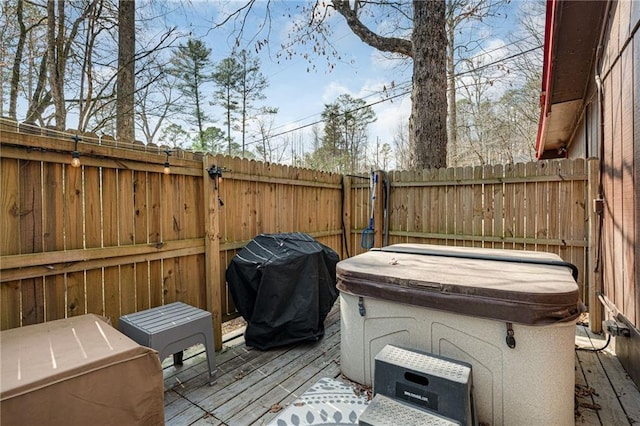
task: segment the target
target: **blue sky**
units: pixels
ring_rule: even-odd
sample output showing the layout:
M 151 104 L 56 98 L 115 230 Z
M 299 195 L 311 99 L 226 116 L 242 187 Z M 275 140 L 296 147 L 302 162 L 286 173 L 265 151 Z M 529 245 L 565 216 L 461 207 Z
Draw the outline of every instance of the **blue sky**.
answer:
M 296 15 L 296 8 L 304 2 L 284 1 L 272 1 L 271 26 L 269 34 L 269 48 L 260 50 L 257 54 L 261 61 L 261 70 L 270 83 L 264 104 L 280 108 L 272 129 L 277 133 L 318 121 L 325 105 L 334 101 L 339 94 L 346 93 L 374 102 L 384 99 L 381 88 L 396 85 L 407 85 L 411 79 L 410 67 L 384 57 L 379 53 L 359 40 L 349 29 L 340 15 L 330 18 L 333 31 L 332 40 L 341 57 L 332 70 L 328 69 L 326 58 L 310 54 L 315 70 L 307 71 L 311 66 L 302 56 L 305 52 L 303 45 L 296 49 L 297 55 L 290 59 L 277 59 L 278 47 L 291 31 L 291 22 L 302 15 Z M 182 34 L 202 39 L 212 50 L 212 59 L 215 64 L 229 55 L 234 40 L 229 31 L 238 23 L 231 21 L 224 28 L 212 29 L 215 24 L 221 22 L 228 12 L 244 5 L 245 1 L 232 1 L 228 2 L 195 0 L 190 3 L 165 3 L 164 7 L 169 13 L 165 16 L 166 24 L 177 26 Z M 479 53 L 485 62 L 497 59 L 506 53 L 503 47 L 508 43 L 507 36 L 514 29 L 516 11 L 524 2 L 517 0 L 506 7 L 507 19 L 503 17 L 479 24 L 471 32 L 482 37 L 485 54 Z M 410 95 L 395 98 L 393 102 L 382 102 L 373 107 L 378 119 L 369 129 L 370 142 L 375 142 L 377 138 L 392 145 L 392 139 L 400 122 L 407 120 L 410 110 Z M 263 22 L 266 0 L 258 0 L 245 25 L 247 36 L 267 37 L 266 29 L 260 32 L 255 29 Z M 213 125 L 223 128 L 223 116 L 212 107 L 212 115 L 219 117 Z M 310 142 L 310 128 L 302 131 L 306 141 Z M 286 10 L 292 11 L 292 17 L 281 15 Z M 250 49 L 255 45 L 245 39 L 246 47 Z M 499 84 L 495 90 L 500 91 Z

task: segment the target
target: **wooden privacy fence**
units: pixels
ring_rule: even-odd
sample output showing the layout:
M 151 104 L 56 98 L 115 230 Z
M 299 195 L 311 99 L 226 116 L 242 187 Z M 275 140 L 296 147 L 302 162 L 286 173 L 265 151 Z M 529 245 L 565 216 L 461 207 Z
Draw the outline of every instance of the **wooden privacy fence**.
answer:
M 575 159 L 531 162 L 526 164 L 501 165 L 394 172 L 387 174 L 379 171 L 374 213 L 375 247 L 381 247 L 386 238 L 387 243 L 418 243 L 459 246 L 555 252 L 565 261 L 573 263 L 579 270 L 578 283 L 581 297 L 590 308 L 592 330 L 600 330 L 601 306 L 595 294 L 601 290 L 600 276 L 595 267 L 598 221 L 592 207 L 592 200 L 597 198 L 599 161 L 595 159 Z M 368 225 L 368 185 L 357 178 L 345 177 L 347 191 L 347 222 L 351 224 L 348 248 L 351 255 L 363 252 L 360 230 Z M 385 178 L 389 183 L 388 204 L 384 200 Z M 383 236 L 385 218 L 388 218 L 388 235 Z
M 121 315 L 178 300 L 213 312 L 217 348 L 221 346 L 221 322 L 237 315 L 225 283 L 225 268 L 238 250 L 259 233 L 305 232 L 337 251 L 341 258 L 362 252 L 360 237 L 370 214 L 370 190 L 368 176 L 345 176 L 233 158 L 172 151 L 169 157 L 170 174 L 162 173 L 167 156 L 162 147 L 117 143 L 111 138 L 82 135 L 77 145 L 82 167 L 70 167 L 71 153 L 77 148 L 71 134 L 48 136 L 49 130 L 36 128 L 19 129 L 14 123 L 2 121 L 0 140 L 0 328 L 5 329 L 88 313 L 108 316 L 115 325 Z M 390 191 L 385 212 L 384 174 L 380 173 L 375 205 L 376 246 L 381 246 L 384 217 L 388 217 L 388 243 L 411 242 L 553 251 L 580 268 L 580 290 L 586 297 L 589 279 L 586 273 L 592 219 L 588 208 L 589 174 L 598 167 L 596 161 L 566 160 L 522 165 L 391 173 L 388 177 Z M 223 172 L 220 179 L 211 179 L 208 172 L 212 167 Z
M 106 315 L 115 325 L 121 315 L 178 300 L 213 312 L 217 346 L 221 344 L 220 323 L 236 314 L 226 288 L 224 276 L 226 266 L 236 252 L 257 234 L 298 231 L 310 234 L 342 255 L 341 204 L 341 176 L 226 157 L 215 157 L 175 151 L 169 156 L 170 174 L 162 173 L 167 158 L 163 148 L 132 144 L 117 144 L 113 139 L 83 135 L 77 147 L 82 165 L 78 168 L 71 167 L 71 153 L 76 147 L 71 135 L 46 136 L 49 130 L 36 128 L 18 130 L 6 121 L 2 123 L 0 141 L 1 218 L 0 225 L 0 328 L 5 329 L 87 313 Z M 217 184 L 206 172 L 214 165 L 224 174 Z

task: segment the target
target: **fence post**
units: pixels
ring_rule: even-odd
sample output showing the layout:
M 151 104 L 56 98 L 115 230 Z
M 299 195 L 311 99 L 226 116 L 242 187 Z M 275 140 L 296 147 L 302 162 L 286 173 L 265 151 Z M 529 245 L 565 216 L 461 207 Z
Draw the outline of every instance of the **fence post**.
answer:
M 209 177 L 208 170 L 213 164 L 213 158 L 210 154 L 203 157 L 203 179 L 204 215 L 205 233 L 204 237 L 205 245 L 205 274 L 206 302 L 207 310 L 212 313 L 213 323 L 215 349 L 219 351 L 222 347 L 221 299 L 222 289 L 225 283 L 220 281 L 221 274 L 220 269 L 219 238 L 219 209 L 218 188 L 216 188 L 216 181 Z
M 588 171 L 587 178 L 587 191 L 586 208 L 588 220 L 588 248 L 587 271 L 585 275 L 588 285 L 588 296 L 589 322 L 590 330 L 594 333 L 599 333 L 602 331 L 603 307 L 598 297 L 598 293 L 602 292 L 602 259 L 600 259 L 600 264 L 597 271 L 595 270 L 596 264 L 596 257 L 598 256 L 600 240 L 602 235 L 600 217 L 595 211 L 594 206 L 594 200 L 598 198 L 598 192 L 600 181 L 599 162 L 602 160 L 594 159 L 589 159 L 587 162 Z
M 343 237 L 344 242 L 343 247 L 345 251 L 342 257 L 345 258 L 350 257 L 352 253 L 351 249 L 353 248 L 351 243 L 352 237 L 351 223 L 352 211 L 352 200 L 351 187 L 352 180 L 350 176 L 344 175 L 342 177 L 342 215 Z
M 383 246 L 383 227 L 384 205 L 383 201 L 384 187 L 384 174 L 379 170 L 374 172 L 375 174 L 374 178 L 377 182 L 375 186 L 374 215 L 374 247 L 379 248 Z

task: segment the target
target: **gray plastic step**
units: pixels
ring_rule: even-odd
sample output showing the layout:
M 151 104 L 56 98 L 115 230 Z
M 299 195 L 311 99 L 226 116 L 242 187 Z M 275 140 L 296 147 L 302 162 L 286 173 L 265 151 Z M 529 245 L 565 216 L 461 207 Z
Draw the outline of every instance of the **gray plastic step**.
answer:
M 400 401 L 394 400 L 383 395 L 379 394 L 374 397 L 360 417 L 359 422 L 359 426 L 396 426 L 400 425 L 407 426 L 460 426 L 459 422 L 447 418 L 425 410 L 415 408 L 407 404 Z

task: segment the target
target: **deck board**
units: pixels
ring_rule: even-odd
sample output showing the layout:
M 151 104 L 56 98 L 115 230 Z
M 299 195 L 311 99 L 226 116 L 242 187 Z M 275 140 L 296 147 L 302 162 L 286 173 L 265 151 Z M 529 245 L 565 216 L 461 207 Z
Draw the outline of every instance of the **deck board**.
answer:
M 593 401 L 601 407 L 597 412 L 602 425 L 617 424 L 640 424 L 640 394 L 637 388 L 615 356 L 613 341 L 604 350 L 592 352 L 577 350 L 576 355 L 578 359 L 576 381 L 583 378 L 595 392 Z M 603 336 L 593 334 L 585 327 L 578 326 L 576 332 L 576 344 L 582 348 L 605 348 L 606 342 Z M 582 377 L 578 373 L 578 367 L 581 367 Z
M 183 367 L 172 367 L 170 357 L 163 361 L 165 389 L 165 421 L 167 425 L 224 425 L 237 426 L 267 424 L 279 414 L 279 410 L 271 411 L 272 407 L 284 409 L 322 377 L 340 378 L 340 311 L 337 302 L 325 321 L 325 336 L 319 342 L 299 344 L 267 351 L 261 351 L 244 346 L 242 337 L 237 338 L 216 354 L 217 384 L 208 385 L 206 354 L 202 346 L 196 346 L 185 351 Z M 602 351 L 576 351 L 576 382 L 578 409 L 576 424 L 589 426 L 628 425 L 640 423 L 640 393 L 615 357 L 612 346 Z M 602 336 L 594 335 L 579 325 L 576 329 L 576 346 L 586 348 L 601 348 L 606 343 Z

